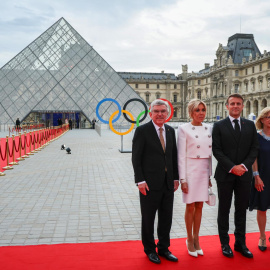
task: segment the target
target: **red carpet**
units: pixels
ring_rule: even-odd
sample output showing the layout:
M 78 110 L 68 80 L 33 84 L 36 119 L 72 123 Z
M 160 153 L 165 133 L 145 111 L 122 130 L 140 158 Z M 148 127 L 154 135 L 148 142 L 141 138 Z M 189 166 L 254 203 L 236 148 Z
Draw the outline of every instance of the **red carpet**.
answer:
M 201 245 L 206 255 L 195 258 L 188 255 L 185 244 L 185 239 L 173 239 L 171 242 L 171 250 L 179 259 L 178 263 L 169 262 L 162 258 L 162 263 L 158 265 L 151 263 L 143 252 L 141 241 L 106 242 L 102 243 L 76 244 L 41 245 L 39 246 L 12 246 L 0 247 L 0 270 L 17 270 L 70 269 L 116 269 L 135 270 L 170 269 L 194 269 L 198 270 L 205 269 L 209 270 L 224 269 L 228 270 L 237 269 L 243 269 L 247 270 L 252 269 L 270 269 L 270 248 L 268 247 L 267 251 L 262 252 L 257 248 L 259 233 L 247 234 L 247 245 L 254 256 L 253 260 L 246 258 L 237 252 L 234 252 L 234 258 L 227 258 L 222 255 L 220 246 L 218 236 L 204 236 L 200 238 Z M 232 235 L 231 244 L 235 241 Z

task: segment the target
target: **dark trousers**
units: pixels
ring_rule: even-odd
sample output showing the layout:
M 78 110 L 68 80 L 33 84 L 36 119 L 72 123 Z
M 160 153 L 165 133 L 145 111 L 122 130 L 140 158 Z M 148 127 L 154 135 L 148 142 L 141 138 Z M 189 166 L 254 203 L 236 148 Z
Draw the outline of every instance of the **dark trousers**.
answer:
M 150 190 L 146 196 L 140 193 L 140 200 L 142 220 L 142 226 L 141 230 L 142 236 L 142 241 L 144 248 L 144 253 L 148 254 L 152 252 L 156 252 L 156 246 L 154 236 L 154 224 L 156 212 L 158 212 L 158 226 L 157 228 L 158 240 L 157 246 L 158 250 L 162 252 L 167 251 L 170 244 L 170 232 L 172 221 L 173 209 L 174 191 L 168 189 L 166 181 L 165 181 L 162 189 L 157 191 L 155 190 Z
M 249 201 L 251 183 L 241 181 L 240 177 L 235 177 L 234 181 L 222 182 L 217 181 L 218 193 L 219 202 L 218 209 L 218 219 L 217 217 L 219 236 L 221 244 L 229 244 L 229 237 L 228 233 L 229 229 L 229 215 L 231 206 L 232 196 L 234 192 L 234 198 L 235 210 L 234 217 L 235 229 L 234 233 L 236 242 L 239 243 L 245 244 L 246 222 L 246 212 L 248 207 Z

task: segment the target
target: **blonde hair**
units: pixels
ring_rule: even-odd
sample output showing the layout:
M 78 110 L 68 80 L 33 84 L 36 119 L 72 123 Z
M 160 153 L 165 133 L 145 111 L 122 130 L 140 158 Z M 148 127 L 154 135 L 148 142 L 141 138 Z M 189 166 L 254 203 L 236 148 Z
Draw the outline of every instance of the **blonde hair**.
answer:
M 188 104 L 188 108 L 189 116 L 192 117 L 192 114 L 194 110 L 196 110 L 199 106 L 201 103 L 204 107 L 206 111 L 207 107 L 206 105 L 202 100 L 198 99 L 192 99 Z
M 267 107 L 263 109 L 260 113 L 255 122 L 256 128 L 259 130 L 263 129 L 263 125 L 261 121 L 261 119 L 266 117 L 270 112 L 270 107 Z

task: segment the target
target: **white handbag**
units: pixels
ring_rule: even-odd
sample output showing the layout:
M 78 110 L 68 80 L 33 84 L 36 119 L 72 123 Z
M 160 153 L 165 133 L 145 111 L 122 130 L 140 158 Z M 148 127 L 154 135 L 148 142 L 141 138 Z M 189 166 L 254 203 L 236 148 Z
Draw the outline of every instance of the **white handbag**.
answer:
M 209 191 L 208 197 L 208 201 L 205 202 L 210 206 L 215 206 L 216 202 L 216 196 L 213 192 L 211 187 L 209 187 L 208 193 Z

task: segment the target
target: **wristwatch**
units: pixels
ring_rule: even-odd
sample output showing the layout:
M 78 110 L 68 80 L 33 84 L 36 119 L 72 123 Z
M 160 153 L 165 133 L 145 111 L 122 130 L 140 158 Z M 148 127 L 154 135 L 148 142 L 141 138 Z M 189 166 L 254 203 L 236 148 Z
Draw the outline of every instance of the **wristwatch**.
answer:
M 258 171 L 254 171 L 253 174 L 253 176 L 255 176 L 259 175 L 259 172 Z

